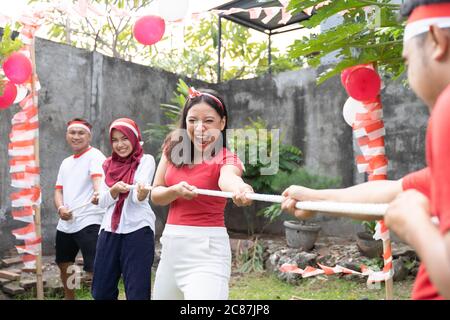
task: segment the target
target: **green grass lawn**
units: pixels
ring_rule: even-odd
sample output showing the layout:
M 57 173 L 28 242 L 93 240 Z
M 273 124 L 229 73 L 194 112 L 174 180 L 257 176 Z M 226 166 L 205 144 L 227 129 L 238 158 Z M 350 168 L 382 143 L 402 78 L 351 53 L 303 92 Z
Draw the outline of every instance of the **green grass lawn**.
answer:
M 298 285 L 292 285 L 280 280 L 274 274 L 260 273 L 251 273 L 253 274 L 237 275 L 232 277 L 230 289 L 230 299 L 237 300 L 283 300 L 294 299 L 333 300 L 356 300 L 361 299 L 378 300 L 385 299 L 385 291 L 383 284 L 380 289 L 369 289 L 364 281 L 350 280 L 336 276 L 320 276 L 309 278 L 301 279 Z M 413 281 L 411 278 L 410 280 L 394 283 L 394 299 L 409 299 Z
M 287 300 L 291 299 L 336 300 L 356 300 L 360 299 L 379 300 L 385 299 L 385 294 L 384 285 L 379 289 L 371 289 L 367 287 L 366 283 L 360 280 L 350 280 L 336 276 L 321 276 L 303 279 L 299 281 L 298 285 L 292 285 L 278 279 L 274 274 L 262 273 L 256 273 L 242 274 L 234 273 L 231 279 L 229 298 L 232 300 Z M 394 283 L 394 299 L 409 299 L 413 281 L 413 279 Z M 77 299 L 84 300 L 92 300 L 92 296 L 87 286 L 83 286 L 83 288 L 77 291 Z M 46 295 L 46 299 L 61 299 L 64 297 L 59 293 L 53 292 Z M 120 292 L 119 299 L 124 300 L 125 296 L 123 282 L 120 280 L 119 287 Z M 22 297 L 22 299 L 32 299 L 36 296 L 30 293 Z

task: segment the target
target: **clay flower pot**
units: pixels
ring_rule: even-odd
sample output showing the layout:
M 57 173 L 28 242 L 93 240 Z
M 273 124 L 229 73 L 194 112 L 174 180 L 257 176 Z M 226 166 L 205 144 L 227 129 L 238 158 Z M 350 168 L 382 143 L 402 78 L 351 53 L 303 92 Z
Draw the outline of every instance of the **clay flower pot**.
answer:
M 362 255 L 363 255 L 369 258 L 374 258 L 382 256 L 383 250 L 383 245 L 382 240 L 374 240 L 372 234 L 366 231 L 362 232 L 358 232 L 357 235 L 357 244 L 358 248 Z
M 309 251 L 313 248 L 318 236 L 321 226 L 317 224 L 310 223 L 306 223 L 301 221 L 284 221 L 285 230 L 287 245 L 292 248 L 300 248 L 305 251 Z

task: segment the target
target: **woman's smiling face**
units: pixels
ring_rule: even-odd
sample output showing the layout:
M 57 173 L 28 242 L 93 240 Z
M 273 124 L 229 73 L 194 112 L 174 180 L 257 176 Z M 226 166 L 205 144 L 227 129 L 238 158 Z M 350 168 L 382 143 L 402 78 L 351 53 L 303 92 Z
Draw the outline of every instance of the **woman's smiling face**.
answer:
M 112 143 L 112 148 L 114 152 L 122 158 L 125 158 L 129 156 L 133 151 L 133 147 L 131 142 L 126 135 L 124 135 L 121 131 L 114 129 L 113 128 L 111 137 Z
M 186 120 L 187 132 L 189 137 L 193 143 L 194 147 L 199 150 L 205 151 L 217 141 L 221 136 L 221 132 L 224 128 L 226 123 L 226 117 L 221 118 L 219 114 L 209 104 L 202 102 L 192 106 L 187 113 Z

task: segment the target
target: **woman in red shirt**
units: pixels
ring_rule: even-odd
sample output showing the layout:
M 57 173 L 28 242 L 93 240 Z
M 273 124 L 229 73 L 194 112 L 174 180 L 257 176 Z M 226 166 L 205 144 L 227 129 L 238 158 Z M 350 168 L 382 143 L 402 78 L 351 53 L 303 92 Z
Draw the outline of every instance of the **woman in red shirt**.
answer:
M 228 286 L 231 270 L 231 253 L 229 239 L 224 222 L 224 211 L 227 199 L 196 194 L 193 190 L 197 188 L 233 192 L 233 202 L 239 206 L 251 205 L 251 201 L 245 197 L 245 192 L 253 192 L 252 188 L 242 180 L 243 165 L 237 156 L 229 151 L 226 146 L 227 111 L 223 99 L 213 90 L 197 90 L 190 88 L 178 129 L 168 135 L 163 146 L 163 155 L 157 169 L 151 198 L 153 203 L 159 205 L 170 205 L 168 217 L 161 239 L 162 248 L 161 257 L 156 274 L 153 298 L 158 300 L 181 299 L 191 300 L 210 299 L 228 299 Z

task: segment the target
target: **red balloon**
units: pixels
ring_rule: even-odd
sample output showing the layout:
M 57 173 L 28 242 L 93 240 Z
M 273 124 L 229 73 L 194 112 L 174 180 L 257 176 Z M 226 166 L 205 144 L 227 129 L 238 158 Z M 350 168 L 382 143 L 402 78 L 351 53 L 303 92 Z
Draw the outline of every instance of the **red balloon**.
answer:
M 364 67 L 369 68 L 373 70 L 373 66 L 370 64 L 363 64 L 354 66 L 344 69 L 341 73 L 341 82 L 345 89 L 347 86 L 347 82 L 346 84 L 349 75 L 353 70 Z
M 346 79 L 346 88 L 347 92 L 350 96 L 356 100 L 361 101 L 372 101 L 377 98 L 381 88 L 381 80 L 377 72 L 371 68 L 364 66 L 353 69 Z
M 3 94 L 4 95 L 0 96 L 0 109 L 5 109 L 12 105 L 16 98 L 17 94 L 17 89 L 15 85 L 9 81 L 4 81 L 3 92 Z
M 3 64 L 3 69 L 6 76 L 10 81 L 16 84 L 21 84 L 27 81 L 30 77 L 32 73 L 32 65 L 30 59 L 24 55 L 16 52 L 12 54 L 7 58 Z
M 150 16 L 144 16 L 137 20 L 133 28 L 133 34 L 137 41 L 145 45 L 151 45 L 161 40 L 164 34 L 165 30 L 165 21 L 161 17 L 149 15 Z
M 345 89 L 346 87 L 346 82 L 349 75 L 357 66 L 353 66 L 345 69 L 341 72 L 341 82 L 344 87 Z

